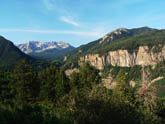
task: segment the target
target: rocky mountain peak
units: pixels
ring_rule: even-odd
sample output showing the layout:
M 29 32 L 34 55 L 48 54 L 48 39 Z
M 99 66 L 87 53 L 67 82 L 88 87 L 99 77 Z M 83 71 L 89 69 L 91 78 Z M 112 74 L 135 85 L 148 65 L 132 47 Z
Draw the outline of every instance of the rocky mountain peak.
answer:
M 155 29 L 147 27 L 139 27 L 141 28 L 137 28 L 131 29 L 121 28 L 114 30 L 111 32 L 102 37 L 102 41 L 101 39 L 99 43 L 101 43 L 99 44 L 106 42 L 110 42 L 120 38 L 133 36 L 134 35 L 138 34 L 142 34 L 154 31 L 158 30 L 156 29 Z
M 109 42 L 114 40 L 125 36 L 129 36 L 130 35 L 130 31 L 128 29 L 124 28 L 118 28 L 120 29 L 113 30 L 113 31 L 109 33 L 104 36 L 103 37 L 101 41 L 99 42 L 100 44 L 104 42 Z
M 18 45 L 17 47 L 22 51 L 25 53 L 40 52 L 42 52 L 46 50 L 55 49 L 53 48 L 59 49 L 63 49 L 67 48 L 72 47 L 70 44 L 62 42 L 63 41 L 58 42 L 54 41 L 50 42 L 34 41 L 30 41 L 27 43 Z
M 117 29 L 111 32 L 110 34 L 114 33 L 117 34 L 121 34 L 123 32 L 129 32 L 129 30 L 125 28 L 120 28 L 118 29 Z

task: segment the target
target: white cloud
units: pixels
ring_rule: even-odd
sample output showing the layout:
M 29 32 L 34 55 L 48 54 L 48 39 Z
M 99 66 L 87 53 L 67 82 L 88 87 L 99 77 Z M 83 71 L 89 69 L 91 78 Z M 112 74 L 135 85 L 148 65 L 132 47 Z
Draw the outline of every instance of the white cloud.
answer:
M 66 23 L 76 26 L 80 26 L 80 24 L 76 22 L 70 17 L 66 17 L 62 16 L 61 18 L 60 16 L 60 20 Z
M 74 21 L 72 17 L 68 15 L 70 15 L 74 14 L 73 13 L 69 11 L 65 5 L 63 5 L 64 3 L 60 0 L 61 1 L 56 0 L 58 1 L 54 0 L 42 0 L 42 2 L 45 7 L 48 11 L 53 11 L 59 13 L 61 14 L 59 15 L 66 15 L 68 16 L 61 16 L 59 19 L 60 21 L 70 24 L 74 26 L 78 26 L 77 27 L 81 25 L 77 22 L 75 21 Z
M 101 32 L 87 32 L 77 31 L 67 30 L 69 31 L 65 30 L 41 30 L 33 29 L 35 30 L 31 29 L 0 29 L 0 32 L 25 32 L 36 33 L 51 34 L 66 34 L 77 35 L 81 36 L 96 37 L 100 37 L 104 34 Z

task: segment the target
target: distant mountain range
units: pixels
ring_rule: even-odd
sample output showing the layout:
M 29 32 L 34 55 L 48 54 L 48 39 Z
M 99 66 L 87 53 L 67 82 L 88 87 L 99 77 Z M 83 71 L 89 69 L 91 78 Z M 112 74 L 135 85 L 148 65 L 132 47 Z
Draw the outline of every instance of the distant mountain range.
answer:
M 128 50 L 129 52 L 134 51 L 140 46 L 142 46 L 146 45 L 150 47 L 151 46 L 160 44 L 164 44 L 164 39 L 165 30 L 159 30 L 146 27 L 140 27 L 142 28 L 137 28 L 131 29 L 121 28 L 113 31 L 107 34 L 103 37 L 99 39 L 82 46 L 75 48 L 69 44 L 68 43 L 60 42 L 45 42 L 33 41 L 23 44 L 18 45 L 17 47 L 10 41 L 1 36 L 0 37 L 0 65 L 11 65 L 15 64 L 18 60 L 25 58 L 31 61 L 36 60 L 33 58 L 39 58 L 53 60 L 57 58 L 60 58 L 65 56 L 65 64 L 68 65 L 73 65 L 73 63 L 77 64 L 80 59 L 80 57 L 83 57 L 87 55 L 93 54 L 101 56 L 105 55 L 106 56 L 109 51 L 124 50 Z M 159 50 L 159 47 L 158 49 L 155 50 Z
M 67 53 L 75 49 L 74 48 L 74 47 L 67 43 L 61 42 L 54 42 L 56 41 L 48 42 L 32 41 L 29 42 L 24 44 L 21 44 L 17 46 L 17 47 L 23 52 L 31 56 L 44 59 L 51 59 L 60 58 L 62 57 Z

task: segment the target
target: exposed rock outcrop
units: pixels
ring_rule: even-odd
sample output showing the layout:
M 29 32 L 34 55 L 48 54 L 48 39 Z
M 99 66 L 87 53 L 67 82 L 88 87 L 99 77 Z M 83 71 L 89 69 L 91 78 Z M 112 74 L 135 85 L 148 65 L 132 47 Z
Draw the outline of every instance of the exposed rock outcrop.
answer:
M 122 28 L 115 30 L 105 35 L 102 39 L 103 40 L 100 40 L 99 44 L 100 42 L 100 44 L 104 42 L 109 42 L 114 40 L 117 39 L 124 37 L 132 36 L 133 35 L 133 31 L 132 33 L 131 30 L 125 28 Z
M 70 75 L 74 72 L 78 72 L 80 71 L 76 68 L 72 69 L 69 69 L 65 71 L 66 76 L 70 77 Z
M 132 52 L 127 51 L 129 50 L 124 50 L 110 51 L 104 55 L 103 56 L 99 56 L 99 54 L 89 54 L 85 56 L 81 57 L 79 62 L 80 64 L 84 62 L 88 61 L 94 66 L 98 69 L 103 69 L 104 67 L 105 66 L 110 65 L 110 64 L 114 66 L 127 67 L 131 67 L 135 65 L 147 66 L 148 65 L 154 65 L 159 62 L 164 60 L 165 58 L 165 46 L 160 49 L 159 52 L 155 52 L 154 49 L 155 47 L 150 48 L 147 46 L 140 46 L 140 47 Z

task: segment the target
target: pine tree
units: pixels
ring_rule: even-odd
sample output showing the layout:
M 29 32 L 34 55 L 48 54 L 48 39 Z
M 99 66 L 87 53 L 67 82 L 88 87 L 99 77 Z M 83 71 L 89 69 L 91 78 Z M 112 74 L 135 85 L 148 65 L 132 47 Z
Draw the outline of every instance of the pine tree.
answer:
M 17 64 L 15 69 L 14 72 L 14 83 L 16 90 L 16 100 L 20 101 L 21 103 L 34 102 L 38 96 L 39 92 L 40 85 L 37 79 L 35 78 L 37 77 L 35 73 L 33 71 L 32 66 L 28 65 L 26 62 L 26 60 L 23 60 L 21 61 Z
M 93 84 L 97 84 L 100 83 L 101 78 L 99 74 L 99 70 L 98 70 L 94 67 L 89 64 L 89 63 L 85 63 L 81 66 L 79 74 L 80 87 L 86 87 L 91 88 Z
M 48 100 L 46 101 L 56 102 L 59 98 L 63 96 L 67 93 L 68 93 L 70 88 L 69 87 L 69 81 L 66 76 L 63 69 L 58 68 L 53 65 L 48 68 L 47 68 L 39 74 L 39 78 L 41 83 L 41 89 L 40 96 L 42 100 Z

